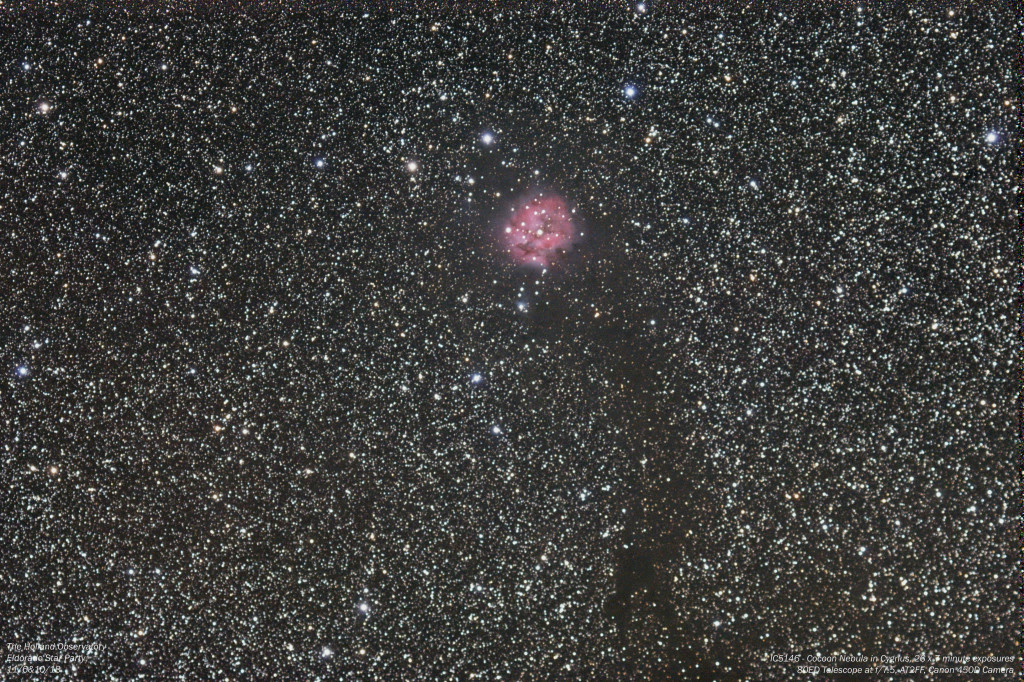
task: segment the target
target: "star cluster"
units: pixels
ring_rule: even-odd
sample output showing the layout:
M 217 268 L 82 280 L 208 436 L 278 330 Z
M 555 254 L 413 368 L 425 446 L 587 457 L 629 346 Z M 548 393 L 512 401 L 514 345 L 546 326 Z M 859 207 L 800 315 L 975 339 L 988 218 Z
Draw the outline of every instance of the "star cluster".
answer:
M 83 661 L 61 664 L 61 679 L 300 680 L 807 679 L 771 655 L 1013 655 L 1020 651 L 1020 548 L 1015 396 L 1019 388 L 1018 217 L 1019 20 L 1010 5 L 753 4 L 500 3 L 439 10 L 431 4 L 180 6 L 96 7 L 71 3 L 3 8 L 2 267 L 0 442 L 0 640 L 18 644 L 79 643 L 97 647 Z M 576 211 L 561 233 L 586 225 L 587 241 L 553 273 L 494 256 L 494 227 L 535 187 L 551 188 L 554 212 Z M 539 257 L 548 266 L 566 244 L 556 239 Z

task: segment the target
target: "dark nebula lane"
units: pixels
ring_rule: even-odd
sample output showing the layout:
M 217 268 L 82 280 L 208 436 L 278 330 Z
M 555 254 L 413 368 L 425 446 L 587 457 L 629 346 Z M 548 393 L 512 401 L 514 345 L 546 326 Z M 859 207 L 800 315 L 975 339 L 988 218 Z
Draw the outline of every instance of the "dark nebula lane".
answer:
M 895 657 L 990 657 L 977 674 L 819 670 L 818 679 L 1012 679 L 1019 668 L 1021 597 L 1019 410 L 1020 21 L 1010 2 L 882 3 L 597 2 L 593 3 L 322 3 L 235 3 L 230 11 L 206 12 L 206 3 L 6 2 L 7 49 L 0 172 L 2 313 L 0 320 L 0 640 L 7 653 L 0 680 L 533 680 L 803 682 L 810 656 Z

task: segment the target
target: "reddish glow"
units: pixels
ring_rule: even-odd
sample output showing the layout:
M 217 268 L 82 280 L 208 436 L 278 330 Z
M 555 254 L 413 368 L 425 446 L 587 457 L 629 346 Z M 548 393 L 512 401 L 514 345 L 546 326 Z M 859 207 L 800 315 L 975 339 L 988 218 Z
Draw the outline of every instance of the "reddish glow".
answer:
M 537 193 L 529 196 L 515 205 L 509 218 L 502 227 L 501 238 L 505 250 L 517 264 L 544 268 L 548 268 L 564 256 L 578 236 L 572 213 L 564 199 L 556 194 Z

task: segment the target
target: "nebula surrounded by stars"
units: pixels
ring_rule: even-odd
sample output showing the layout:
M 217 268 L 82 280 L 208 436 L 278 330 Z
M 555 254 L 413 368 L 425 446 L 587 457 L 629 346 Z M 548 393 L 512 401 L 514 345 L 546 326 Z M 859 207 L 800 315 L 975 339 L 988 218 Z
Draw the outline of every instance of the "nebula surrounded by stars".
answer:
M 502 224 L 501 237 L 504 249 L 516 264 L 532 267 L 548 268 L 561 261 L 572 248 L 580 235 L 573 211 L 569 207 L 565 199 L 556 193 L 539 191 L 526 194 L 513 205 L 510 215 Z
M 813 661 L 824 679 L 1011 679 L 1020 667 L 1021 577 L 1019 427 L 1020 18 L 1010 2 L 880 3 L 597 2 L 593 3 L 298 3 L 301 13 L 251 1 L 212 13 L 201 3 L 46 2 L 7 2 L 0 183 L 3 313 L 0 317 L 0 635 L 2 680 L 535 680 L 806 682 Z M 1014 672 L 943 675 L 938 666 L 965 659 Z M 913 663 L 939 661 L 927 675 Z

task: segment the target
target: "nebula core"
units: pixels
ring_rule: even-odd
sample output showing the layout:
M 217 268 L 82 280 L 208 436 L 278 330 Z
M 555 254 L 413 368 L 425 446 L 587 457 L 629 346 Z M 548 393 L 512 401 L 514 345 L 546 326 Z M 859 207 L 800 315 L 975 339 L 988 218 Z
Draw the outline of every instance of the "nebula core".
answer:
M 561 196 L 551 193 L 538 192 L 528 195 L 513 206 L 511 214 L 501 227 L 502 246 L 516 264 L 548 269 L 565 256 L 579 236 L 572 211 Z

